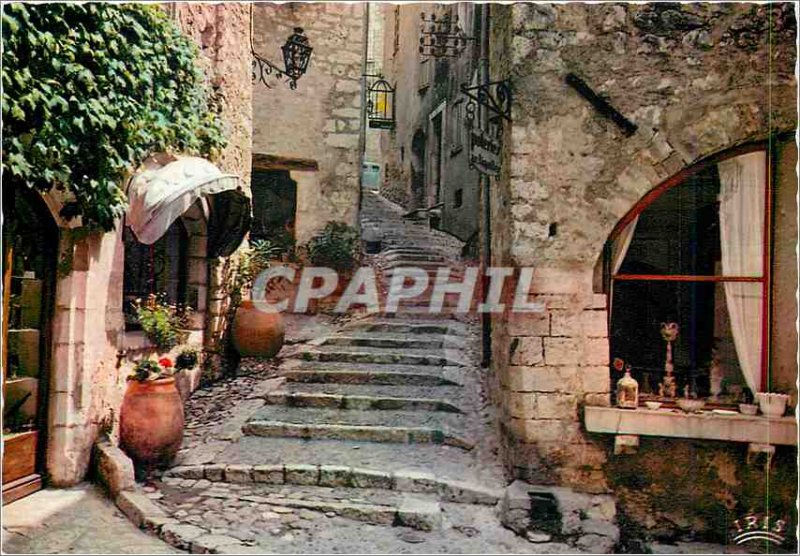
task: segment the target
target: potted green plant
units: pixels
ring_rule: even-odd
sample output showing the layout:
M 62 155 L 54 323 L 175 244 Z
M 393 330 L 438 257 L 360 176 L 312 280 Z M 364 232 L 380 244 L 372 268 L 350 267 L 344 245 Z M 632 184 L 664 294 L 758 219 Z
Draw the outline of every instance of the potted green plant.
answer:
M 249 297 L 254 283 L 260 274 L 269 268 L 271 263 L 280 249 L 267 240 L 254 241 L 252 246 L 241 253 L 235 279 L 232 301 L 237 305 L 233 322 L 232 333 L 233 345 L 241 356 L 274 357 L 284 344 L 285 326 L 281 313 L 264 311 L 257 307 Z
M 169 351 L 186 339 L 188 334 L 186 330 L 191 309 L 187 307 L 180 307 L 176 305 L 167 303 L 162 296 L 152 294 L 144 301 L 136 300 L 133 305 L 137 321 L 148 339 L 158 348 L 163 351 Z
M 146 359 L 137 362 L 128 378 L 127 386 L 120 411 L 120 447 L 138 464 L 148 472 L 155 467 L 169 464 L 177 453 L 182 443 L 184 423 L 183 402 L 176 387 L 173 362 L 168 358 L 163 358 L 157 361 Z
M 314 266 L 330 268 L 337 272 L 338 280 L 336 289 L 323 301 L 323 305 L 336 304 L 347 286 L 359 261 L 359 247 L 360 243 L 358 231 L 345 223 L 333 221 L 328 223 L 325 228 L 310 240 L 306 245 L 307 260 Z

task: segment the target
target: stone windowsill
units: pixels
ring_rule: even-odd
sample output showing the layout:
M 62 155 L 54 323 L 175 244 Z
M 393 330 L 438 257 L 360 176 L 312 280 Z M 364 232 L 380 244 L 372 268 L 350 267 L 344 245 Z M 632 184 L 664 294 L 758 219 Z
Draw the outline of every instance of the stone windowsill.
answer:
M 763 416 L 731 415 L 721 415 L 708 412 L 689 414 L 683 412 L 663 409 L 653 410 L 642 408 L 634 410 L 614 408 L 586 406 L 584 416 L 584 422 L 588 432 L 622 435 L 652 436 L 765 444 L 772 445 L 797 445 L 797 424 L 794 417 L 785 417 L 770 419 Z

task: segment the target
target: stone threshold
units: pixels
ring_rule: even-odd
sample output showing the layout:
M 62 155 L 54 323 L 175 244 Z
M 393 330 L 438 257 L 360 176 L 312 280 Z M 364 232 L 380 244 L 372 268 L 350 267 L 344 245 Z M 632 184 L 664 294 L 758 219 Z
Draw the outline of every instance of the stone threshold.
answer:
M 386 472 L 338 465 L 308 465 L 304 464 L 280 465 L 206 464 L 208 465 L 178 466 L 167 471 L 164 476 L 186 479 L 204 479 L 214 482 L 245 483 L 262 483 L 276 485 L 289 485 L 383 489 L 409 493 L 432 494 L 437 496 L 440 501 L 468 504 L 495 505 L 502 495 L 501 491 L 466 482 L 441 479 L 430 473 L 411 471 Z

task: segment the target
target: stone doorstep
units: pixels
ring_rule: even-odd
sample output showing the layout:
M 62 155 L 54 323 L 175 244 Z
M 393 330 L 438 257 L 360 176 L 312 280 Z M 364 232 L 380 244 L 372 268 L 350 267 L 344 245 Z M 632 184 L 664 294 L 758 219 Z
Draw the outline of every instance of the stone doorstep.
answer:
M 311 465 L 301 464 L 269 465 L 207 464 L 192 466 L 178 466 L 167 471 L 164 476 L 185 479 L 193 479 L 201 476 L 213 482 L 229 482 L 233 483 L 252 482 L 270 484 L 285 484 L 301 486 L 339 487 L 354 488 L 378 488 L 400 492 L 436 494 L 442 501 L 467 504 L 496 505 L 503 495 L 502 491 L 485 487 L 473 483 L 436 478 L 433 474 L 409 470 L 405 471 L 386 472 L 336 465 Z
M 421 338 L 412 336 L 410 337 L 399 337 L 355 335 L 338 335 L 321 339 L 319 345 L 354 346 L 380 348 L 388 348 L 433 349 L 431 350 L 441 349 L 445 343 L 445 338 L 433 339 L 429 337 Z
M 242 431 L 245 435 L 254 436 L 292 438 L 336 440 L 348 440 L 405 444 L 426 443 L 438 444 L 455 447 L 468 451 L 474 449 L 474 443 L 439 429 L 423 427 L 388 426 L 376 425 L 345 425 L 322 423 L 309 424 L 264 420 L 253 420 L 243 425 Z
M 279 390 L 265 394 L 264 398 L 268 405 L 288 405 L 295 407 L 333 408 L 361 410 L 408 410 L 437 411 L 453 413 L 463 413 L 458 407 L 442 399 L 392 397 L 384 396 L 369 396 L 338 394 L 291 392 Z

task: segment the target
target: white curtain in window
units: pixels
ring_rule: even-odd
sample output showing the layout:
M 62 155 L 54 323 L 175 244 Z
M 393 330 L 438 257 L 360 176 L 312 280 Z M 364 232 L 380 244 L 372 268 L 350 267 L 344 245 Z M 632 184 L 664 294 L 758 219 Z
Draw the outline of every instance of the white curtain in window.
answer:
M 610 248 L 610 270 L 612 276 L 618 273 L 621 267 L 629 248 L 635 232 L 638 222 L 639 216 L 637 215 L 622 231 L 612 242 Z M 609 304 L 609 313 L 613 315 L 612 311 L 613 301 L 613 290 L 614 282 L 612 278 L 610 284 L 611 292 Z
M 725 160 L 718 164 L 720 179 L 720 228 L 722 271 L 724 275 L 760 277 L 763 271 L 763 255 L 766 172 L 766 152 L 760 151 Z M 761 362 L 763 309 L 762 284 L 755 282 L 725 282 L 724 287 L 736 352 L 747 384 L 753 393 L 761 391 Z
M 639 216 L 637 215 L 622 231 L 613 241 L 611 247 L 611 271 L 612 275 L 617 274 L 624 260 L 631 243 L 638 222 Z

